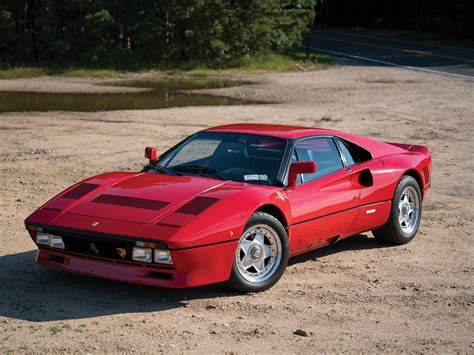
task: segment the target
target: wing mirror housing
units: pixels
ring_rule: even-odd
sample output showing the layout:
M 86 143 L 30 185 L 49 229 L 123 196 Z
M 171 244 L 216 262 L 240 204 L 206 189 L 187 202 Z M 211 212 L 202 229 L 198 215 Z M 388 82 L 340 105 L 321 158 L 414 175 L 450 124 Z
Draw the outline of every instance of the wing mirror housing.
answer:
M 154 162 L 158 159 L 156 149 L 152 147 L 146 147 L 145 150 L 145 157 L 150 160 L 149 161 L 150 164 Z
M 313 161 L 303 161 L 301 162 L 295 162 L 290 165 L 288 180 L 288 189 L 293 190 L 296 188 L 297 176 L 300 174 L 306 174 L 315 173 L 317 169 L 316 168 L 316 163 Z

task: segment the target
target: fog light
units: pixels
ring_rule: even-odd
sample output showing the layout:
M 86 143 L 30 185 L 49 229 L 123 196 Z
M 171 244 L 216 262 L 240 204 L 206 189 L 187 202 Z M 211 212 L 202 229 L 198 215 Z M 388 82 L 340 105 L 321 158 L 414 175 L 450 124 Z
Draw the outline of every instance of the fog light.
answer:
M 151 248 L 137 247 L 133 247 L 132 254 L 132 260 L 140 262 L 152 263 L 152 250 Z
M 48 245 L 49 247 L 50 243 L 50 239 L 52 236 L 52 235 L 45 233 L 37 232 L 36 235 L 36 242 L 37 244 Z
M 154 249 L 154 262 L 156 263 L 169 264 L 173 264 L 172 257 L 171 259 L 170 251 L 166 249 Z
M 50 247 L 61 249 L 65 249 L 65 245 L 61 237 L 59 236 L 51 235 L 50 238 Z

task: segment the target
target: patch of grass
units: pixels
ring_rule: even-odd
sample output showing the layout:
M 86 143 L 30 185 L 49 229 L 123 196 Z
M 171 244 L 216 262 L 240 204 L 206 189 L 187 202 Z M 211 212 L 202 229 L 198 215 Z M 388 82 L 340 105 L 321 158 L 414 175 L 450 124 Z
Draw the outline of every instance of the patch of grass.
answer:
M 69 68 L 57 73 L 61 76 L 72 77 L 118 77 L 126 75 L 124 71 L 120 71 L 113 69 L 98 69 L 76 68 Z
M 5 79 L 28 78 L 49 75 L 55 75 L 69 77 L 99 77 L 104 78 L 123 77 L 132 72 L 145 72 L 151 74 L 161 74 L 166 73 L 172 75 L 181 72 L 198 77 L 223 74 L 236 74 L 276 72 L 304 71 L 321 69 L 333 63 L 330 55 L 312 52 L 308 58 L 303 50 L 287 54 L 283 54 L 271 53 L 240 57 L 231 59 L 224 63 L 208 62 L 192 60 L 181 63 L 163 63 L 152 66 L 135 67 L 121 70 L 110 68 L 66 67 L 53 66 L 49 67 L 18 67 L 14 68 L 0 69 L 0 79 Z
M 0 70 L 0 79 L 7 79 L 28 78 L 49 75 L 49 71 L 45 68 L 25 67 L 19 67 L 15 68 L 5 69 Z
M 118 77 L 123 76 L 126 72 L 113 69 L 101 69 L 79 68 L 65 68 L 61 69 L 57 68 L 35 67 L 15 67 L 17 68 L 0 69 L 0 79 L 9 79 L 30 78 L 43 76 L 55 75 L 69 77 L 102 77 L 100 78 Z
M 48 331 L 53 335 L 55 335 L 61 332 L 62 330 L 61 328 L 56 326 L 51 326 L 53 327 L 48 328 Z
M 278 54 L 272 53 L 253 56 L 248 56 L 232 59 L 222 67 L 218 66 L 201 64 L 201 66 L 194 69 L 190 69 L 188 74 L 194 76 L 205 76 L 217 74 L 247 73 L 304 71 L 321 69 L 333 63 L 331 55 L 319 53 L 310 53 L 308 58 L 304 52 L 296 52 L 289 54 Z
M 238 80 L 228 80 L 216 78 L 201 77 L 199 78 L 192 78 L 184 76 L 176 76 L 172 77 L 162 77 L 146 79 L 129 79 L 107 82 L 102 85 L 111 86 L 135 87 L 142 88 L 173 90 L 186 90 L 207 89 L 231 87 L 236 86 L 254 84 L 250 81 Z

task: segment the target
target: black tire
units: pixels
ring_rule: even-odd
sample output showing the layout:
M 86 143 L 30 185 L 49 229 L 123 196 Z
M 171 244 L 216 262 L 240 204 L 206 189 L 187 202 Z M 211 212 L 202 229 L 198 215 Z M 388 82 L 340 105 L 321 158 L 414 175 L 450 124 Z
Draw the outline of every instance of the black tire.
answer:
M 275 269 L 269 278 L 260 282 L 251 282 L 244 278 L 238 268 L 235 255 L 231 275 L 228 281 L 228 285 L 232 288 L 240 292 L 248 293 L 249 292 L 259 292 L 267 290 L 276 284 L 283 274 L 287 266 L 289 255 L 289 249 L 287 232 L 281 223 L 276 218 L 269 214 L 264 212 L 256 212 L 251 216 L 244 229 L 244 236 L 245 232 L 254 226 L 259 225 L 266 225 L 272 228 L 278 235 L 281 245 L 281 256 L 279 265 L 275 265 Z
M 390 217 L 384 226 L 376 230 L 373 230 L 372 233 L 377 240 L 384 243 L 399 245 L 405 244 L 411 241 L 415 236 L 418 230 L 421 220 L 423 203 L 421 191 L 417 182 L 413 177 L 405 175 L 401 179 L 396 189 L 392 202 Z M 407 187 L 413 188 L 417 195 L 419 203 L 417 219 L 412 231 L 408 233 L 403 231 L 399 221 L 399 202 L 403 193 Z

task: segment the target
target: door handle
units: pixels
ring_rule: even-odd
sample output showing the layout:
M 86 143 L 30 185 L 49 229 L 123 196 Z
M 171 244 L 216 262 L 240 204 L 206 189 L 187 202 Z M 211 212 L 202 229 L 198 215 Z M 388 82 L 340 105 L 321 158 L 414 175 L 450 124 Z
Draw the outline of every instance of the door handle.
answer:
M 353 169 L 351 168 L 346 168 L 346 171 L 350 173 L 354 172 L 353 171 Z

